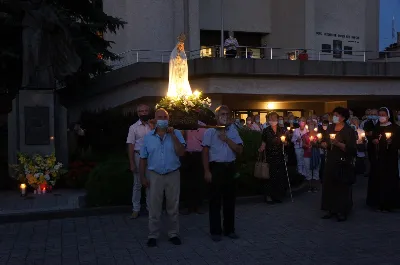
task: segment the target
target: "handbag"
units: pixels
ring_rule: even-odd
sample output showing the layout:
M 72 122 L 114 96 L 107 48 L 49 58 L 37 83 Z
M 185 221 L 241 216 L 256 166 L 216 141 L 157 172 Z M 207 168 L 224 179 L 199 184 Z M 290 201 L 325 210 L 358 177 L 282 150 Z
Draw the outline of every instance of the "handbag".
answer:
M 266 156 L 264 151 L 262 155 L 260 152 L 258 160 L 255 164 L 254 173 L 254 177 L 261 179 L 268 179 L 270 178 L 269 169 L 269 165 L 266 161 Z

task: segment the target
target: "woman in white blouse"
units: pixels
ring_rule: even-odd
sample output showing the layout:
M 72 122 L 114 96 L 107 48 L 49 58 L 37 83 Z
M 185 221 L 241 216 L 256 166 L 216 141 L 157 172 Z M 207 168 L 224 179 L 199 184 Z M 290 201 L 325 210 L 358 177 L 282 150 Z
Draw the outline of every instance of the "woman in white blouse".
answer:
M 297 162 L 297 165 L 298 173 L 304 176 L 306 175 L 305 165 L 304 158 L 304 152 L 302 140 L 303 135 L 305 135 L 308 131 L 305 126 L 306 124 L 306 118 L 302 116 L 299 120 L 299 128 L 296 128 L 293 132 L 292 141 L 294 145 Z
M 263 129 L 261 124 L 260 123 L 260 117 L 261 116 L 257 115 L 255 116 L 254 117 L 254 118 L 251 129 L 255 131 L 260 131 L 261 133 L 262 129 Z

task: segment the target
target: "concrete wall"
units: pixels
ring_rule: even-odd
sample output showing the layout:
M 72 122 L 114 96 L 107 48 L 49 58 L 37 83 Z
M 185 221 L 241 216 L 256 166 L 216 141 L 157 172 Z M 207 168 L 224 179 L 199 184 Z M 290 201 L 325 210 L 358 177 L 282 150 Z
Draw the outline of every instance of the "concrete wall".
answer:
M 112 46 L 112 51 L 118 54 L 131 50 L 151 50 L 149 51 L 141 51 L 139 54 L 140 61 L 161 61 L 162 53 L 167 57 L 169 53 L 177 43 L 177 38 L 180 33 L 186 31 L 189 35 L 187 44 L 192 50 L 199 49 L 200 42 L 199 37 L 199 8 L 198 6 L 199 0 L 151 0 L 121 0 L 117 1 L 111 0 L 103 0 L 103 9 L 107 14 L 121 18 L 127 22 L 124 29 L 119 30 L 116 35 L 112 34 L 105 34 L 105 38 L 116 42 Z M 132 62 L 136 60 L 137 55 L 135 51 L 124 54 L 124 61 Z M 187 16 L 185 20 L 185 8 Z
M 275 2 L 272 0 L 249 0 L 245 1 L 241 0 L 200 0 L 200 29 L 207 30 L 221 30 L 221 1 L 223 1 L 224 6 L 223 10 L 224 18 L 224 29 L 228 30 L 250 32 L 268 33 L 271 32 L 271 2 Z
M 291 0 L 281 0 L 277 1 L 271 1 L 271 34 L 267 38 L 267 44 L 269 47 L 288 48 L 301 48 L 305 47 L 305 21 L 306 17 L 305 8 L 305 0 L 299 0 L 295 1 Z M 284 50 L 282 54 L 286 53 L 290 50 Z

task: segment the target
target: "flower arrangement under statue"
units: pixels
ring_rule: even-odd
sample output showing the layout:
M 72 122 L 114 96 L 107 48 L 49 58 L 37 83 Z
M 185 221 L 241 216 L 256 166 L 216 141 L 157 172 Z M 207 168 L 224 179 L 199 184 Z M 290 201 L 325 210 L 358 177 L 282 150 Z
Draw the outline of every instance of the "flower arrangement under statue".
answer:
M 162 99 L 156 106 L 156 108 L 164 108 L 170 113 L 170 125 L 178 129 L 196 129 L 198 126 L 198 118 L 200 113 L 208 110 L 211 105 L 211 99 L 202 97 L 202 93 L 196 90 L 193 94 L 188 78 L 188 67 L 187 58 L 184 49 L 185 34 L 181 34 L 178 38 L 178 43 L 171 53 L 169 63 L 169 83 L 167 96 Z
M 19 164 L 11 165 L 11 167 L 15 172 L 14 177 L 22 183 L 25 183 L 32 187 L 36 191 L 41 192 L 46 190 L 51 190 L 54 185 L 55 185 L 57 180 L 61 175 L 66 173 L 67 171 L 63 169 L 63 164 L 57 161 L 54 153 L 50 155 L 42 156 L 38 154 L 31 156 L 25 154 L 19 153 L 18 158 Z

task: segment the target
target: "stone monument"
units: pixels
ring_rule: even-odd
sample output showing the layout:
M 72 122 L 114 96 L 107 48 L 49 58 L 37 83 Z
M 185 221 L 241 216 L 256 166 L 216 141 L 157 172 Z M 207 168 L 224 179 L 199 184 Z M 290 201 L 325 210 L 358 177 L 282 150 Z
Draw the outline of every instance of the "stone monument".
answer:
M 15 165 L 18 152 L 30 154 L 38 153 L 44 155 L 55 152 L 58 160 L 66 164 L 68 160 L 67 129 L 67 110 L 61 105 L 56 90 L 56 81 L 61 81 L 67 76 L 71 75 L 77 71 L 81 64 L 80 58 L 73 47 L 69 32 L 63 24 L 52 6 L 47 4 L 45 0 L 32 0 L 26 1 L 12 0 L 14 6 L 24 11 L 22 39 L 22 46 L 23 68 L 21 89 L 12 103 L 12 111 L 8 116 L 9 132 L 9 163 Z

